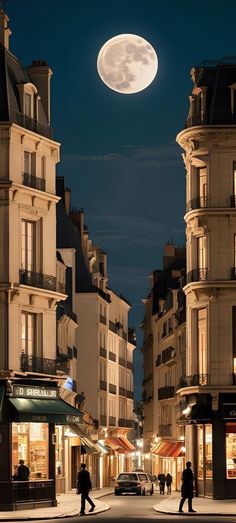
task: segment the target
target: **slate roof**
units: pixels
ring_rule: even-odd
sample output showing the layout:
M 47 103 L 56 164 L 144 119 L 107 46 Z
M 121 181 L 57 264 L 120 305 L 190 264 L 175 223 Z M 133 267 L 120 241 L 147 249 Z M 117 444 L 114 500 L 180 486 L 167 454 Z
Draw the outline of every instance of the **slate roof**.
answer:
M 15 123 L 19 125 L 49 138 L 52 138 L 52 130 L 49 125 L 47 119 L 41 100 L 38 100 L 38 119 L 37 121 L 24 115 L 21 110 L 19 91 L 17 85 L 28 83 L 34 83 L 28 71 L 14 55 L 6 48 L 0 44 L 0 121 Z

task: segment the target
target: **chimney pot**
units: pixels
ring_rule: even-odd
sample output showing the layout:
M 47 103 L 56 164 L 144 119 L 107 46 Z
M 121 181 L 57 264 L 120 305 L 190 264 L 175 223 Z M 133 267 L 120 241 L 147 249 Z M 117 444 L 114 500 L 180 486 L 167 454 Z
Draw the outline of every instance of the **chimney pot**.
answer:
M 8 23 L 9 19 L 7 15 L 5 14 L 3 10 L 0 10 L 0 43 L 7 49 L 9 49 L 9 38 L 12 33 L 10 29 L 9 27 L 8 29 Z

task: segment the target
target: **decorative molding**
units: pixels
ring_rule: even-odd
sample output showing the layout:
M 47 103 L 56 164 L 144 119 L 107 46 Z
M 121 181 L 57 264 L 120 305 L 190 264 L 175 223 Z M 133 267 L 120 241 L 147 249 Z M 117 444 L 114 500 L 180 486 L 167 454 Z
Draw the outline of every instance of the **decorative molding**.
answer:
M 50 310 L 51 309 L 55 309 L 57 301 L 60 301 L 55 299 L 56 298 L 48 298 L 48 302 Z
M 29 297 L 29 304 L 33 306 L 35 303 L 36 295 L 34 294 L 30 294 Z

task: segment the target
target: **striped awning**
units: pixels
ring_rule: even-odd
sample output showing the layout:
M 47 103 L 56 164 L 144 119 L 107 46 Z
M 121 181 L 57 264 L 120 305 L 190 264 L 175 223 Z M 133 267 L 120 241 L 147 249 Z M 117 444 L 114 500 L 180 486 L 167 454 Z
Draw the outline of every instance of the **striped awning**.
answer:
M 162 440 L 151 449 L 151 453 L 152 453 L 161 457 L 171 457 L 176 458 L 180 456 L 184 456 L 185 452 L 182 441 L 174 441 Z
M 135 450 L 135 448 L 131 442 L 126 438 L 123 436 L 118 437 L 110 436 L 106 438 L 105 439 L 105 444 L 111 448 L 113 450 L 115 450 L 120 453 L 124 453 L 131 452 Z

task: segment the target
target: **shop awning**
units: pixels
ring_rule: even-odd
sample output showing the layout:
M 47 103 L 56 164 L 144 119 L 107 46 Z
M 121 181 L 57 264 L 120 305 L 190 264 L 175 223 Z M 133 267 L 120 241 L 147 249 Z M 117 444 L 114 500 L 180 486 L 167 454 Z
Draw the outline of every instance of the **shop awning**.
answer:
M 110 437 L 112 436 L 105 438 L 105 444 L 113 450 L 115 450 L 120 453 L 122 453 L 131 452 L 135 450 L 135 447 L 133 445 L 127 438 L 123 437 Z
M 62 400 L 61 399 L 49 400 L 45 399 L 17 398 L 8 398 L 11 406 L 12 421 L 24 422 L 41 422 L 61 424 L 78 423 L 82 423 L 83 419 L 83 414 L 80 410 L 76 409 Z
M 161 457 L 171 457 L 176 458 L 185 454 L 185 452 L 183 449 L 183 442 L 181 441 L 173 441 L 163 440 L 157 444 L 151 449 L 151 453 L 155 454 Z

